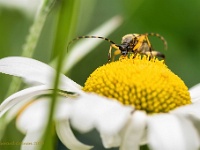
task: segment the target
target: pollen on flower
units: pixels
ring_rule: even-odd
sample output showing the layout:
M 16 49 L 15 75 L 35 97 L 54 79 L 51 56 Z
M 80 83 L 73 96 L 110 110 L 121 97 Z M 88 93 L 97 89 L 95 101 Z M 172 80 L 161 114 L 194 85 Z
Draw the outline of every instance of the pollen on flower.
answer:
M 93 92 L 107 97 L 116 99 L 125 105 L 130 105 L 134 107 L 139 110 L 144 110 L 148 113 L 154 113 L 167 112 L 177 107 L 191 103 L 191 99 L 189 94 L 188 89 L 182 80 L 170 70 L 167 67 L 164 63 L 163 60 L 159 60 L 155 58 L 150 60 L 145 56 L 138 56 L 133 59 L 129 57 L 124 58 L 114 62 L 106 64 L 96 69 L 89 77 L 85 83 L 83 90 L 87 92 Z

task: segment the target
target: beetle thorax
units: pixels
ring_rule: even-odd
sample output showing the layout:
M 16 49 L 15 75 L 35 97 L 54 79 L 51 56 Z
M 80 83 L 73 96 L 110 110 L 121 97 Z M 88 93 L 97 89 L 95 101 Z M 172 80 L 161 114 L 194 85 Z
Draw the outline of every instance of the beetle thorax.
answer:
M 138 38 L 139 34 L 128 34 L 124 36 L 123 35 L 121 43 L 131 43 L 129 44 L 134 43 L 135 43 L 135 40 L 137 36 Z

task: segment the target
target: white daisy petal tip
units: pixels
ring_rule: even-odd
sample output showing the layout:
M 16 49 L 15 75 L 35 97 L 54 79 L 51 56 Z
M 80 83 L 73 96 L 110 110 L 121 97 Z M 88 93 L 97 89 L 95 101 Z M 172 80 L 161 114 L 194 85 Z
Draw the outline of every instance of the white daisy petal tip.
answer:
M 45 130 L 41 129 L 43 130 L 39 129 L 41 130 L 33 131 L 35 132 L 28 131 L 25 136 L 22 142 L 23 143 L 27 143 L 25 144 L 21 144 L 21 148 L 19 149 L 24 150 L 36 150 L 41 149 L 42 143 L 43 145 L 42 137 L 44 133 Z
M 58 121 L 56 124 L 56 131 L 58 135 L 58 136 L 64 145 L 70 149 L 74 150 L 78 149 L 77 150 L 81 149 L 79 150 L 88 150 L 94 147 L 89 145 L 84 144 L 77 140 L 71 129 L 70 124 L 69 126 L 69 121 L 67 120 L 64 121 Z
M 46 85 L 52 87 L 53 87 L 52 80 L 55 76 L 56 71 L 53 68 L 46 64 L 37 60 L 31 58 L 12 56 L 14 57 L 7 57 L 0 59 L 0 72 L 11 75 L 19 77 L 21 77 L 25 80 L 23 81 L 28 81 L 29 83 Z M 73 92 L 82 93 L 81 88 L 82 87 L 75 82 L 67 77 L 63 74 L 60 74 L 60 83 L 59 87 L 62 91 L 63 90 L 70 92 Z
M 121 143 L 122 140 L 120 135 L 119 134 L 113 135 L 112 135 L 101 134 L 101 137 L 103 145 L 105 148 L 119 147 Z

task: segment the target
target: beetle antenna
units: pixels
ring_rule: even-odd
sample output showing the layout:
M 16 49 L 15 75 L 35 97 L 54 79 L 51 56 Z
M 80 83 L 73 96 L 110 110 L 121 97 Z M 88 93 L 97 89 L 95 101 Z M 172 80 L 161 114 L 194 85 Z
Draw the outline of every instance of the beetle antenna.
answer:
M 97 38 L 102 39 L 109 42 L 110 44 L 114 44 L 115 46 L 115 43 L 111 40 L 107 38 L 99 36 L 79 36 L 73 39 L 68 43 L 67 50 L 68 51 L 70 45 L 77 40 L 84 38 Z
M 161 39 L 163 42 L 165 50 L 169 49 L 168 48 L 168 46 L 167 42 L 164 37 L 159 34 L 155 33 L 146 33 L 147 36 L 155 36 Z

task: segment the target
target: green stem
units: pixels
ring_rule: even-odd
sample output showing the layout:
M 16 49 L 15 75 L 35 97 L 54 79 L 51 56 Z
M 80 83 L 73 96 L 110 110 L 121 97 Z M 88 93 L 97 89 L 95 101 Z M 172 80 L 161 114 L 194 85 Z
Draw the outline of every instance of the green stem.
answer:
M 50 106 L 50 112 L 48 120 L 48 124 L 44 137 L 44 144 L 41 149 L 45 149 L 52 150 L 54 149 L 54 139 L 52 132 L 48 132 L 55 128 L 54 127 L 53 116 L 55 109 L 57 97 L 59 81 L 60 73 L 62 69 L 64 57 L 65 56 L 66 46 L 68 39 L 73 30 L 72 27 L 74 27 L 76 20 L 73 15 L 75 10 L 77 10 L 76 8 L 78 5 L 77 1 L 71 0 L 64 0 L 60 2 L 60 9 L 58 22 L 54 47 L 53 48 L 54 52 L 57 52 L 58 60 L 56 68 L 57 71 L 56 76 L 54 80 L 54 89 L 52 98 Z

